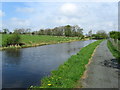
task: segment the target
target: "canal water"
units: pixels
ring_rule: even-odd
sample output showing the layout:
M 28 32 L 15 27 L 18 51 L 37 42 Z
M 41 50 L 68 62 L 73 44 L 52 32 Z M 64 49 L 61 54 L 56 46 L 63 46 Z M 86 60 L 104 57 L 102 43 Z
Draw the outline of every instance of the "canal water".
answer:
M 37 47 L 25 48 L 19 49 L 15 49 L 0 51 L 0 54 L 2 54 L 2 88 L 26 88 L 31 86 L 32 85 L 39 86 L 40 84 L 40 80 L 44 77 L 50 75 L 50 73 L 52 70 L 56 70 L 60 64 L 63 64 L 70 56 L 75 54 L 83 47 L 84 47 L 89 44 L 95 41 L 96 40 L 90 40 L 86 41 L 78 41 L 69 43 L 65 43 L 49 45 L 41 46 Z

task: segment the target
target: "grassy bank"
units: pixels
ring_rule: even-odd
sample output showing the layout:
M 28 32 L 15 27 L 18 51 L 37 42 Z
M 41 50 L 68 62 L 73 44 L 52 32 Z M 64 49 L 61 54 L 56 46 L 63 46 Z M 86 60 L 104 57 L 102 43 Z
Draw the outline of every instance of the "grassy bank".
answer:
M 119 63 L 120 63 L 120 53 L 116 48 L 116 46 L 115 48 L 109 40 L 107 41 L 107 45 L 109 49 L 113 55 L 113 56 L 117 58 Z
M 14 48 L 21 48 L 30 47 L 44 45 L 53 44 L 67 42 L 77 41 L 81 40 L 81 38 L 75 37 L 70 37 L 56 36 L 52 36 L 38 35 L 20 35 L 20 42 L 24 44 L 25 45 L 19 46 L 13 46 L 7 47 L 3 47 L 0 49 Z M 0 42 L 0 45 L 2 45 L 2 43 L 5 43 L 7 38 L 11 36 L 12 35 L 6 34 L 2 34 L 4 35 L 0 34 L 1 37 L 2 35 L 2 42 Z
M 98 45 L 102 42 L 102 40 L 98 40 L 100 41 L 97 41 L 93 43 L 92 43 L 85 47 L 80 50 L 81 51 L 76 54 L 77 55 L 73 55 L 62 65 L 60 65 L 58 69 L 54 71 L 51 72 L 51 76 L 43 78 L 41 82 L 42 82 L 42 85 L 38 87 L 38 86 L 33 87 L 33 90 L 35 90 L 37 88 L 74 88 L 76 85 L 78 80 L 80 79 L 84 72 L 86 68 L 85 67 L 86 64 L 88 64 L 89 60 L 90 59 L 92 54 L 94 50 L 97 46 Z

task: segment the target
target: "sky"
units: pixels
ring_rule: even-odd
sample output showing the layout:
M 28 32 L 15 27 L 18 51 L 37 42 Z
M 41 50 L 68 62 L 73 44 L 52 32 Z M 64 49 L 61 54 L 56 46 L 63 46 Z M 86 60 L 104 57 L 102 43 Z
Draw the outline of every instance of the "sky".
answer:
M 84 33 L 88 33 L 88 31 L 92 30 L 94 34 L 95 33 L 99 30 L 104 30 L 107 32 L 115 30 L 118 30 L 118 2 L 96 2 L 92 1 L 94 2 L 4 2 L 0 3 L 1 7 L 0 8 L 0 21 L 2 21 L 2 24 L 1 22 L 0 27 L 4 28 L 8 28 L 11 32 L 12 31 L 16 28 L 30 28 L 33 30 L 31 31 L 37 30 L 49 28 L 53 28 L 58 26 L 71 25 L 79 25 L 84 31 Z

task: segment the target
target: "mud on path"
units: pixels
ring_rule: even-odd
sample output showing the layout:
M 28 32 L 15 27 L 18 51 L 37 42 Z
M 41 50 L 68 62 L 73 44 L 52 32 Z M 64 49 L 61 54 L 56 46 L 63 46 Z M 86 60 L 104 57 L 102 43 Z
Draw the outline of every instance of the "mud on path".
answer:
M 87 71 L 84 79 L 83 77 L 80 81 L 82 87 L 85 88 L 120 88 L 118 82 L 119 84 L 118 79 L 120 78 L 119 75 L 120 77 L 119 73 L 120 75 L 119 71 L 120 67 L 117 62 L 115 58 L 114 56 L 113 58 L 113 56 L 109 50 L 107 46 L 107 40 L 104 41 L 97 47 L 95 52 L 91 60 L 91 63 L 88 65 L 87 70 Z

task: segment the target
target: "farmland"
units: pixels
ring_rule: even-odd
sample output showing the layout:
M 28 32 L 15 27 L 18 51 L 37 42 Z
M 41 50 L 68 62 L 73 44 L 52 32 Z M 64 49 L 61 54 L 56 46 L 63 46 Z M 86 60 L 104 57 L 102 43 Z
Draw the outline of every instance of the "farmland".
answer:
M 55 36 L 41 35 L 20 35 L 20 43 L 23 43 L 25 45 L 19 46 L 16 48 L 25 47 L 40 46 L 40 45 L 53 44 L 67 42 L 78 41 L 82 39 L 78 37 L 71 37 L 59 36 Z M 2 42 L 1 40 L 0 45 L 4 45 L 2 44 L 6 43 L 7 38 L 8 38 L 13 35 L 9 34 L 0 34 L 1 37 L 2 35 Z M 12 48 L 15 46 L 9 46 L 9 49 L 11 47 Z

